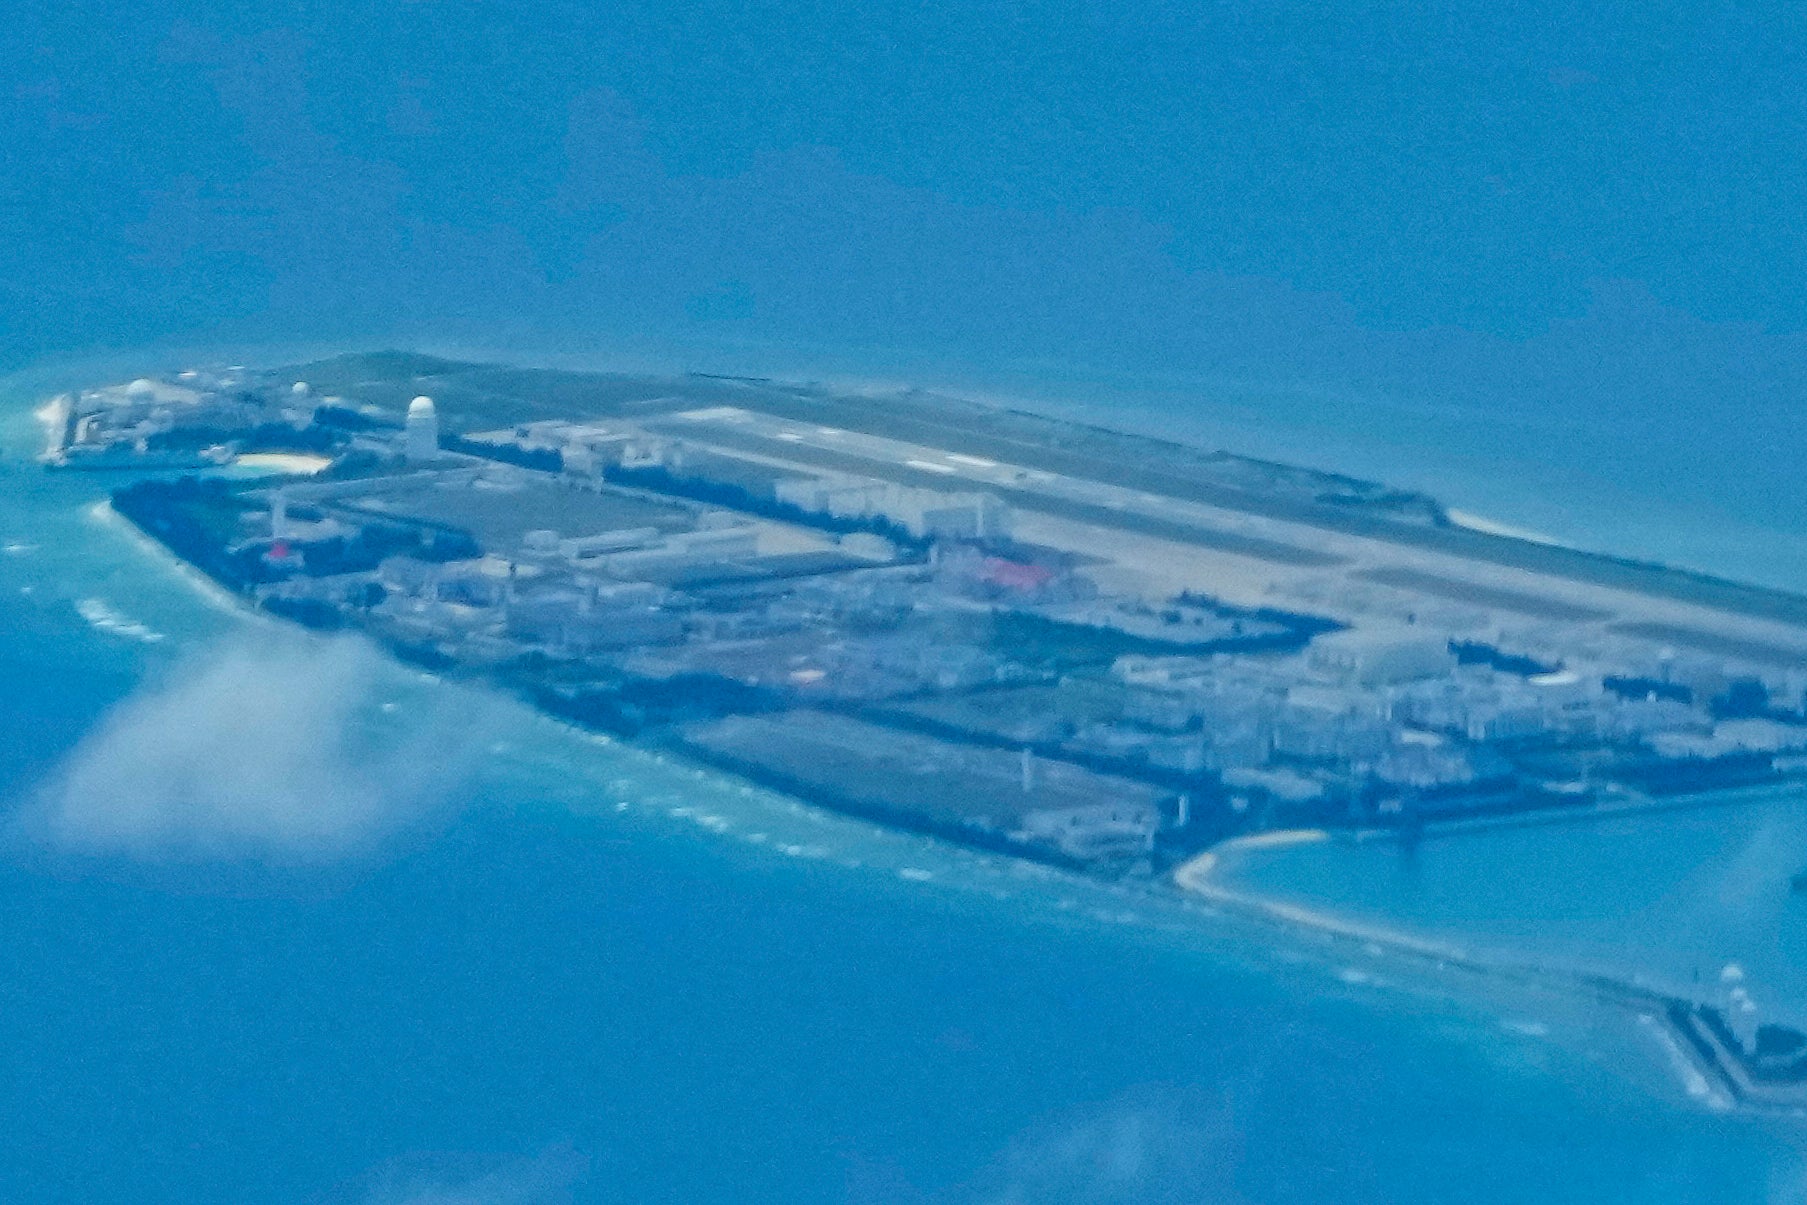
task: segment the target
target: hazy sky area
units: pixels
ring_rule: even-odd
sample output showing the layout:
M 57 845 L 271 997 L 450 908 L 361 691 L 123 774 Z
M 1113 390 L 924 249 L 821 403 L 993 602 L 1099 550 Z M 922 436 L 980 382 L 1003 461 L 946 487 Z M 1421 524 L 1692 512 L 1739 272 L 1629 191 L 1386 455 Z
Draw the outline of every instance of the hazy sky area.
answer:
M 495 346 L 604 348 L 635 342 L 838 354 L 879 368 L 914 358 L 1052 374 L 1074 369 L 1298 390 L 1417 406 L 1476 424 L 1547 414 L 1650 468 L 1790 482 L 1807 377 L 1807 86 L 1807 16 L 1798 5 L 963 4 L 959 5 L 316 3 L 245 5 L 22 5 L 0 41 L 0 144 L 8 149 L 0 222 L 0 365 L 95 347 L 232 339 L 463 340 Z

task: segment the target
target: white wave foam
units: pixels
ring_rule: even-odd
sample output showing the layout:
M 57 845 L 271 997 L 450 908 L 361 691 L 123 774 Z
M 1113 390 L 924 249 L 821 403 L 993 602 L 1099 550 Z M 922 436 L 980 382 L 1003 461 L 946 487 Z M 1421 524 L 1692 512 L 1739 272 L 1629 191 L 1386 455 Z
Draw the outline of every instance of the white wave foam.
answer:
M 96 598 L 85 598 L 75 604 L 77 612 L 93 627 L 97 630 L 146 643 L 156 643 L 166 639 L 165 635 L 122 613 L 103 600 Z
M 239 619 L 255 619 L 274 626 L 278 621 L 248 607 L 244 601 L 146 535 L 112 508 L 109 501 L 103 499 L 86 508 L 84 513 L 91 520 L 123 535 L 188 584 L 209 604 Z

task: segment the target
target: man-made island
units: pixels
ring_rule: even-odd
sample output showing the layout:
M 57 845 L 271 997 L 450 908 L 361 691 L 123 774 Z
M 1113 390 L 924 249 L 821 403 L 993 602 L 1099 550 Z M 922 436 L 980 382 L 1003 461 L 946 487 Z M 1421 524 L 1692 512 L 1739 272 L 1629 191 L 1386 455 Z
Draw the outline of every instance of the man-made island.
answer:
M 113 491 L 114 508 L 177 554 L 256 606 L 319 629 L 357 628 L 414 663 L 499 684 L 574 722 L 661 746 L 828 807 L 908 828 L 1108 876 L 1168 876 L 1223 839 L 1280 829 L 1395 829 L 1408 840 L 1430 822 L 1548 809 L 1612 807 L 1807 774 L 1807 597 L 1462 527 L 1431 498 L 1378 484 L 913 392 L 858 395 L 755 378 L 649 378 L 519 369 L 381 352 L 272 371 L 193 371 L 58 398 L 45 410 L 52 467 L 162 469 Z M 1744 1021 L 1649 997 L 1738 1096 L 1784 1094 L 1805 1077 L 1794 1031 Z

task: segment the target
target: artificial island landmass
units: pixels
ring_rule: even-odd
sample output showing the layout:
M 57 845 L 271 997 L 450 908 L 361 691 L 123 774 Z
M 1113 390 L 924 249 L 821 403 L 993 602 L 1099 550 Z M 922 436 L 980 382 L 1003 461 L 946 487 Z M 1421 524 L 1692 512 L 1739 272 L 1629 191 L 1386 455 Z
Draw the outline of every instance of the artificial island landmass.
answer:
M 1667 798 L 1807 776 L 1807 597 L 1462 525 L 1432 498 L 1364 481 L 913 391 L 855 393 L 757 378 L 629 376 L 516 368 L 379 352 L 275 370 L 194 370 L 66 395 L 45 406 L 51 467 L 139 470 L 111 495 L 113 508 L 180 557 L 255 606 L 314 628 L 362 630 L 411 663 L 504 686 L 564 720 L 666 749 L 840 812 L 1098 875 L 1167 883 L 1268 919 L 1298 920 L 1212 885 L 1212 848 L 1283 832 L 1387 832 L 1409 842 L 1428 825 L 1562 809 L 1631 810 Z M 1692 999 L 1585 974 L 1573 981 L 1661 1026 L 1716 1099 L 1794 1109 L 1807 1102 L 1807 1036 L 1764 1015 L 1734 974 Z M 1459 953 L 1398 941 L 1401 952 L 1460 966 Z M 1371 943 L 1375 934 L 1325 921 L 1328 932 Z

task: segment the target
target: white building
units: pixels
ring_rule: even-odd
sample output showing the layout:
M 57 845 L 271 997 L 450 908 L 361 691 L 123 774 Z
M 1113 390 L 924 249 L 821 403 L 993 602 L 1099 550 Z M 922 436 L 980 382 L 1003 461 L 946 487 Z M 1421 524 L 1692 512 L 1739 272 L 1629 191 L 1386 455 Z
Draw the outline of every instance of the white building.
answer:
M 1111 800 L 1088 805 L 1038 807 L 1026 812 L 1022 818 L 1020 831 L 1025 837 L 1054 845 L 1068 856 L 1087 861 L 1102 858 L 1133 858 L 1147 855 L 1153 848 L 1155 835 L 1160 826 L 1160 812 L 1153 804 L 1139 800 Z
M 774 492 L 779 501 L 813 514 L 825 514 L 838 518 L 878 518 L 900 527 L 919 539 L 1000 539 L 1009 536 L 1010 509 L 996 496 L 978 492 L 941 490 L 908 486 L 854 475 L 833 475 L 821 477 L 794 478 L 778 481 Z
M 1367 686 L 1391 684 L 1435 677 L 1450 671 L 1456 663 L 1445 636 L 1411 631 L 1375 631 L 1356 628 L 1327 634 L 1312 641 L 1308 658 L 1313 668 L 1343 682 Z

